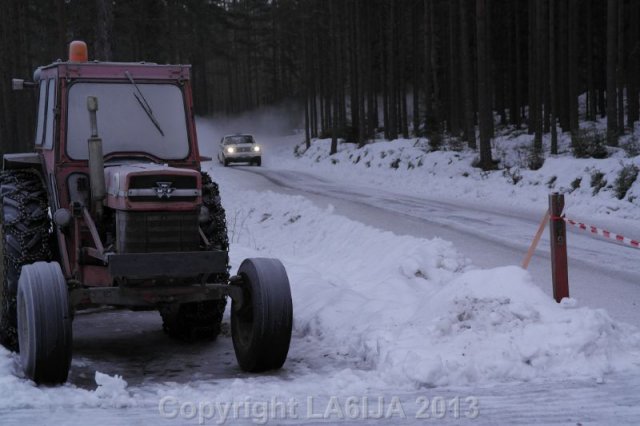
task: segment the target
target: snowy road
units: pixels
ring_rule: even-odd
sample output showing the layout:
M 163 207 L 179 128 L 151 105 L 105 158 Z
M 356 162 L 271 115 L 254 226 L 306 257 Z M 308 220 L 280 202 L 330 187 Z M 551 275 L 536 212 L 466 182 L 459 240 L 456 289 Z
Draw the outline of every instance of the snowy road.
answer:
M 377 228 L 391 231 L 397 234 L 428 238 L 439 237 L 454 243 L 457 249 L 472 260 L 475 265 L 485 268 L 521 263 L 544 212 L 506 211 L 470 203 L 446 202 L 416 197 L 329 180 L 305 172 L 251 167 L 215 168 L 215 173 L 230 173 L 234 180 L 243 181 L 247 188 L 303 195 L 321 205 L 334 204 L 337 213 Z M 604 308 L 619 320 L 640 326 L 640 250 L 593 237 L 568 226 L 570 295 L 586 305 Z M 548 231 L 546 230 L 529 268 L 535 282 L 548 293 L 552 295 Z

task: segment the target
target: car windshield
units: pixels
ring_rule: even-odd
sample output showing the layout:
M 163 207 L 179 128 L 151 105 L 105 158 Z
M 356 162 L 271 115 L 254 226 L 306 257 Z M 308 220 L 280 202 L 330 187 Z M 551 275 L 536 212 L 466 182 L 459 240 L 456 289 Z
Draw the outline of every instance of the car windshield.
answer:
M 224 145 L 249 144 L 255 143 L 254 142 L 254 140 L 252 136 L 248 135 L 238 135 L 236 136 L 229 136 L 225 137 L 224 141 Z
M 68 96 L 67 153 L 71 158 L 81 160 L 88 158 L 87 139 L 91 136 L 89 113 L 87 109 L 87 96 L 94 96 L 98 97 L 98 109 L 97 113 L 98 133 L 103 143 L 104 156 L 115 152 L 144 152 L 164 160 L 183 159 L 189 155 L 189 145 L 184 98 L 181 90 L 177 85 L 169 84 L 147 83 L 135 82 L 153 111 L 153 116 L 162 129 L 162 133 L 150 118 L 149 114 L 136 98 L 137 88 L 129 82 L 115 83 L 78 82 L 70 86 Z

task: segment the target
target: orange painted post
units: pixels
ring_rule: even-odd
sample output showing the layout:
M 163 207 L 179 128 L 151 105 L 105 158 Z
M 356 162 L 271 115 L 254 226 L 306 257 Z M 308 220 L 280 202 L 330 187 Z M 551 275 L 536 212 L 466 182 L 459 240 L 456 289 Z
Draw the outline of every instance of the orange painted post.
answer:
M 562 215 L 564 207 L 564 194 L 553 193 L 549 195 L 550 229 L 551 260 L 552 264 L 552 272 L 553 294 L 555 300 L 559 302 L 564 298 L 569 296 L 568 270 L 567 259 L 566 230 L 566 226 Z

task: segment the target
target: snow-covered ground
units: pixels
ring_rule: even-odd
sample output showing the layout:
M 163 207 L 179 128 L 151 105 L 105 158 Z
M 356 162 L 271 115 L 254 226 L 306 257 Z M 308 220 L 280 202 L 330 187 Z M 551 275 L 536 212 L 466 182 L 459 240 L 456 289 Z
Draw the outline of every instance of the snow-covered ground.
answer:
M 216 424 L 224 420 L 248 424 L 270 422 L 277 423 L 358 421 L 382 419 L 391 424 L 438 422 L 486 424 L 634 424 L 640 421 L 640 331 L 637 324 L 626 324 L 612 318 L 608 312 L 569 299 L 558 305 L 533 282 L 528 272 L 512 264 L 481 270 L 448 241 L 397 235 L 338 215 L 332 207 L 320 207 L 302 196 L 253 190 L 242 177 L 242 172 L 207 164 L 219 184 L 227 213 L 233 270 L 247 257 L 278 257 L 284 262 L 291 280 L 294 309 L 294 335 L 289 358 L 282 371 L 265 375 L 235 374 L 218 378 L 204 378 L 195 370 L 192 379 L 177 381 L 159 375 L 128 385 L 127 378 L 95 372 L 95 385 L 69 384 L 54 388 L 36 387 L 21 376 L 17 356 L 0 348 L 0 415 L 3 423 L 84 424 L 92 417 L 92 424 Z M 549 160 L 536 172 L 520 170 L 521 180 L 514 185 L 502 172 L 484 173 L 469 167 L 474 155 L 467 152 L 426 152 L 425 141 L 379 142 L 359 150 L 343 144 L 338 155 L 328 157 L 326 141 L 318 141 L 299 158 L 292 154 L 300 135 L 264 138 L 266 168 L 302 170 L 337 181 L 354 182 L 404 194 L 427 195 L 485 205 L 544 211 L 549 189 L 569 188 L 578 175 L 587 183 L 594 167 L 611 179 L 620 163 L 638 159 L 574 160 L 564 157 Z M 634 199 L 617 200 L 606 190 L 592 198 L 590 188 L 580 186 L 569 195 L 567 215 L 634 231 L 634 220 L 639 217 Z M 215 154 L 215 139 L 201 122 L 200 141 L 204 154 Z M 71 370 L 91 365 L 92 359 L 75 360 Z M 229 336 L 221 336 L 216 344 L 228 344 Z M 629 194 L 640 193 L 636 183 Z

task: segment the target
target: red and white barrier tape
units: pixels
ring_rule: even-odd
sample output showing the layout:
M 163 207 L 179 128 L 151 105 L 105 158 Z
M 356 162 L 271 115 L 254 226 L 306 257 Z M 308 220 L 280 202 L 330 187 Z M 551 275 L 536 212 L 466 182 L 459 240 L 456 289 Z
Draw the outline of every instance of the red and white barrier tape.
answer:
M 612 239 L 620 243 L 636 248 L 640 248 L 640 242 L 636 240 L 631 239 L 618 234 L 612 233 L 606 230 L 600 229 L 594 226 L 588 225 L 569 219 L 563 218 L 567 223 L 580 229 L 609 239 Z

